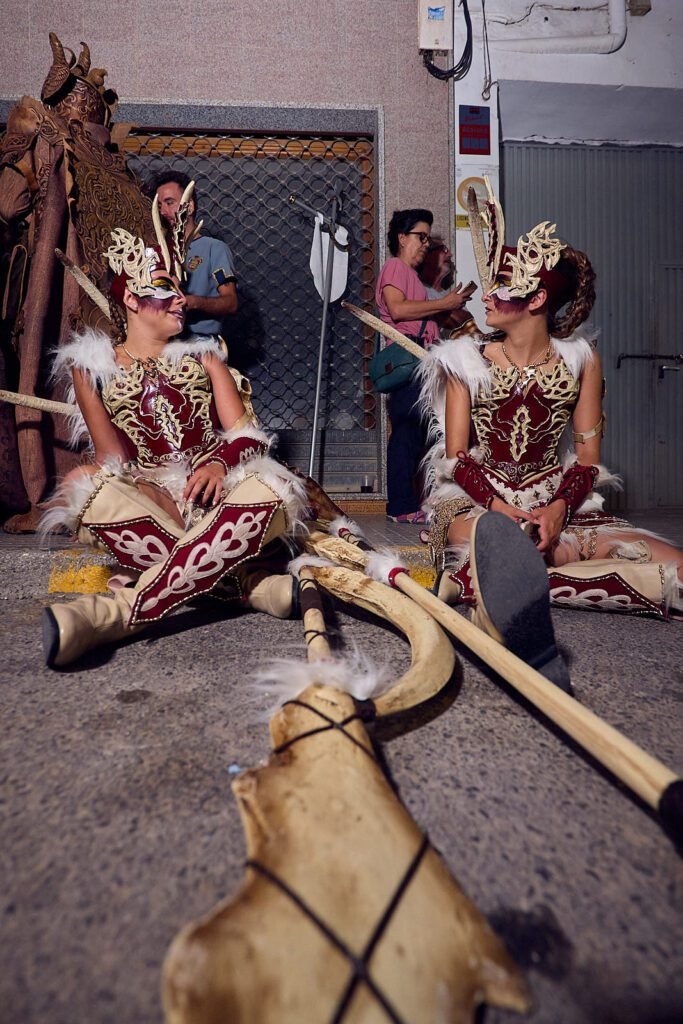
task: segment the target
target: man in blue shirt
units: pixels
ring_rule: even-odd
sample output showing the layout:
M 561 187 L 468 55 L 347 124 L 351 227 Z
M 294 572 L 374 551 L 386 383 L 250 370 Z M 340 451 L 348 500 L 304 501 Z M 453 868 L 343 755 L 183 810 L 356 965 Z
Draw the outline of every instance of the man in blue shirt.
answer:
M 186 329 L 196 335 L 220 335 L 224 317 L 237 311 L 238 301 L 233 257 L 227 244 L 219 240 L 199 233 L 196 225 L 197 195 L 196 190 L 190 202 L 189 213 L 186 225 L 186 259 L 187 279 L 184 286 L 186 298 Z M 184 189 L 191 180 L 187 175 L 176 171 L 167 171 L 158 176 L 155 182 L 161 216 L 172 226 Z

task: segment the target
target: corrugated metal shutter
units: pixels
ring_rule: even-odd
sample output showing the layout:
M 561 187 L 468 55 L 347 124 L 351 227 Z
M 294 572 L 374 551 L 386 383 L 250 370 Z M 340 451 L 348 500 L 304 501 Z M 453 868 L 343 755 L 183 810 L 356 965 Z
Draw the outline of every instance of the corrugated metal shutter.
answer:
M 665 505 L 683 506 L 683 475 L 680 468 L 683 445 L 683 372 L 667 372 L 659 379 L 659 368 L 666 360 L 623 359 L 617 370 L 619 354 L 681 353 L 681 274 L 673 272 L 683 264 L 682 150 L 658 148 L 562 146 L 506 142 L 503 147 L 503 193 L 508 244 L 541 220 L 556 221 L 559 235 L 588 253 L 596 271 L 598 298 L 590 321 L 601 330 L 599 344 L 607 385 L 606 405 L 608 424 L 602 461 L 625 477 L 625 491 L 610 498 L 611 508 L 646 508 Z

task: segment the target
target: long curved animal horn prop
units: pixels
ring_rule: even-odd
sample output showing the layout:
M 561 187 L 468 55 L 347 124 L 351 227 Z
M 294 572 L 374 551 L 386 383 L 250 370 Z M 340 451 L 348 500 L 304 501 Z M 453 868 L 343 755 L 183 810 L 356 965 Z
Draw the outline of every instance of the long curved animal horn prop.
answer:
M 528 700 L 657 813 L 661 826 L 679 848 L 683 847 L 683 780 L 664 764 L 643 750 L 617 730 L 550 682 L 543 676 L 416 582 L 396 562 L 393 570 L 389 572 L 382 566 L 385 581 L 413 599 L 450 633 L 490 666 Z M 315 533 L 308 536 L 308 547 L 317 554 L 349 567 L 372 572 L 374 556 L 341 539 Z
M 159 210 L 159 204 L 158 195 L 155 194 L 152 206 L 152 219 L 157 241 L 161 251 L 165 267 L 168 273 L 172 273 L 173 264 Z
M 526 985 L 480 912 L 472 905 L 390 787 L 364 724 L 364 707 L 335 686 L 322 608 L 313 580 L 322 574 L 348 596 L 347 579 L 359 577 L 357 587 L 366 592 L 388 589 L 353 571 L 310 564 L 299 570 L 309 664 L 302 676 L 309 684 L 272 717 L 270 727 L 273 752 L 267 766 L 242 773 L 233 784 L 247 840 L 247 879 L 236 897 L 184 929 L 175 940 L 165 961 L 162 985 L 167 1024 L 199 1024 L 228 1019 L 235 1024 L 299 1024 L 303 1021 L 356 1021 L 380 1018 L 395 1022 L 439 1019 L 448 1005 L 450 1024 L 470 1024 L 476 1006 L 484 1002 L 524 1012 L 531 1005 Z

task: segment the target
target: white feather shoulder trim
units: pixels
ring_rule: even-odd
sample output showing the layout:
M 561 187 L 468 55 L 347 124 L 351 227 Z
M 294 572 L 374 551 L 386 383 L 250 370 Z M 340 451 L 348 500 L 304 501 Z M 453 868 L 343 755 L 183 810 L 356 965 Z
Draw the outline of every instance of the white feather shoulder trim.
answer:
M 75 332 L 70 341 L 62 345 L 55 351 L 52 372 L 52 380 L 70 379 L 73 369 L 79 369 L 86 375 L 94 389 L 98 389 L 118 370 L 111 338 L 105 332 L 86 327 L 82 332 Z
M 565 339 L 550 338 L 556 356 L 563 361 L 574 378 L 579 379 L 586 365 L 593 361 L 598 332 L 587 329 L 579 329 Z
M 163 350 L 163 356 L 173 363 L 177 363 L 185 356 L 190 355 L 198 359 L 207 354 L 215 355 L 222 361 L 226 361 L 226 354 L 217 338 L 208 336 L 195 336 L 186 340 L 172 341 L 166 344 Z
M 491 376 L 490 365 L 481 354 L 476 340 L 468 337 L 446 341 L 432 346 L 421 361 L 417 371 L 420 388 L 419 408 L 423 417 L 430 425 L 431 437 L 443 435 L 445 427 L 444 423 L 446 386 L 449 379 L 457 379 L 467 386 L 473 403 L 480 390 L 487 392 L 491 385 Z

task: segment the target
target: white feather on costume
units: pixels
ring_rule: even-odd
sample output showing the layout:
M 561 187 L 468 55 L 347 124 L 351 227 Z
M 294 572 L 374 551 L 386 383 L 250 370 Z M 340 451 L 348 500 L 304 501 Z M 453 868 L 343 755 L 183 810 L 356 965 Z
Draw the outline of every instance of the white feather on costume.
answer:
M 416 374 L 420 384 L 419 406 L 424 418 L 430 422 L 430 433 L 443 435 L 444 425 L 446 384 L 449 379 L 455 379 L 466 385 L 473 402 L 481 390 L 488 391 L 491 383 L 490 365 L 482 356 L 477 342 L 469 337 L 442 342 L 431 346 L 417 368 Z
M 190 355 L 200 360 L 202 356 L 210 354 L 216 356 L 223 362 L 228 360 L 225 352 L 217 338 L 210 336 L 201 336 L 197 335 L 182 341 L 171 341 L 166 344 L 161 354 L 174 365 L 181 361 L 183 357 Z
M 387 691 L 393 683 L 392 673 L 388 665 L 376 666 L 365 653 L 355 649 L 350 656 L 310 664 L 288 659 L 274 659 L 255 672 L 253 678 L 253 687 L 265 695 L 273 698 L 274 703 L 267 711 L 268 718 L 287 701 L 295 698 L 310 685 L 318 683 L 333 687 L 360 700 L 372 699 Z
M 269 449 L 275 446 L 277 439 L 274 435 L 269 435 L 257 426 L 250 422 L 248 422 L 237 428 L 228 430 L 217 430 L 216 435 L 221 440 L 230 443 L 240 438 L 244 437 L 259 441 L 266 445 Z
M 550 338 L 551 345 L 557 357 L 563 361 L 569 371 L 576 380 L 580 378 L 586 365 L 594 360 L 596 343 L 599 332 L 582 326 L 575 331 L 567 339 Z
M 99 390 L 104 383 L 117 372 L 118 368 L 110 336 L 103 331 L 87 328 L 82 331 L 74 333 L 70 341 L 62 345 L 53 353 L 54 359 L 51 376 L 53 381 L 70 380 L 73 369 L 79 369 L 86 377 L 94 390 Z

